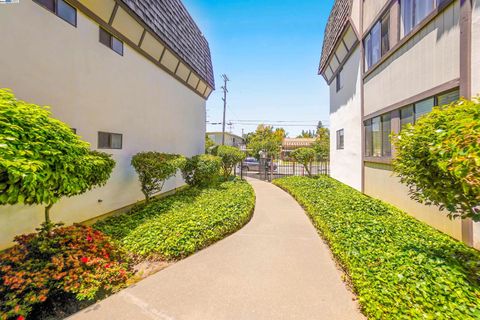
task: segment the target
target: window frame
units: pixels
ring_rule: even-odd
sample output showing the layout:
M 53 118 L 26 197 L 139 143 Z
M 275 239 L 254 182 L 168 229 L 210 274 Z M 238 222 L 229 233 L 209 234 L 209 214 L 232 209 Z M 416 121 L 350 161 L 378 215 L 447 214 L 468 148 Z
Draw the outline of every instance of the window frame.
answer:
M 344 129 L 340 129 L 336 131 L 336 149 L 339 150 L 344 150 L 345 146 L 345 134 Z
M 124 42 L 119 39 L 116 37 L 110 32 L 100 26 L 99 29 L 99 42 L 121 56 L 124 56 Z M 114 40 L 121 44 L 121 52 L 118 51 L 114 49 Z M 106 43 L 102 41 L 102 33 L 107 36 L 108 36 L 108 40 L 109 44 L 106 44 Z
M 336 92 L 338 93 L 343 87 L 342 77 L 341 74 L 343 71 L 343 67 L 341 67 L 337 73 L 336 78 Z
M 123 134 L 110 132 L 102 131 L 98 131 L 97 138 L 97 149 L 103 149 L 118 150 L 122 150 L 123 148 Z M 114 136 L 119 136 L 120 138 L 120 147 L 113 147 L 112 138 Z M 107 146 L 101 145 L 101 141 L 100 136 L 103 134 L 108 135 L 108 144 Z
M 78 24 L 78 11 L 76 7 L 71 4 L 67 1 L 63 0 L 50 0 L 53 4 L 53 10 L 46 6 L 38 0 L 33 0 L 34 4 L 35 3 L 46 10 L 52 13 L 56 16 L 62 20 L 75 27 L 76 28 Z M 73 9 L 75 13 L 74 18 L 74 23 L 71 22 L 63 17 L 63 16 L 59 15 L 59 3 L 60 1 Z

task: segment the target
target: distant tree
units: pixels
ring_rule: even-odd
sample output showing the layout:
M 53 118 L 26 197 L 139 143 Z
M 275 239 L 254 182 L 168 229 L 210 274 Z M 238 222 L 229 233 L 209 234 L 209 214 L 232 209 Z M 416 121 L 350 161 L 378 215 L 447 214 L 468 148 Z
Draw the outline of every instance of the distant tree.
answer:
M 329 129 L 324 127 L 323 126 L 321 122 L 319 122 L 319 126 L 317 127 L 316 138 L 315 136 L 315 141 L 312 145 L 312 148 L 314 148 L 317 154 L 317 155 L 320 160 L 324 160 L 329 158 L 330 150 L 330 136 Z
M 180 155 L 155 152 L 142 152 L 132 156 L 131 165 L 136 169 L 141 186 L 141 190 L 145 197 L 146 204 L 150 202 L 151 197 L 157 193 L 161 192 L 166 181 L 177 173 L 178 170 L 182 170 L 186 164 L 186 158 Z
M 74 133 L 71 128 L 62 122 L 51 117 L 51 113 L 47 108 L 17 100 L 11 91 L 4 89 L 0 89 L 0 205 L 12 205 L 16 204 L 35 205 L 45 204 L 45 222 L 43 226 L 48 232 L 53 226 L 50 219 L 50 208 L 63 197 L 69 197 L 81 194 L 95 187 L 105 185 L 115 165 L 114 160 L 107 154 L 90 150 L 90 145 Z
M 222 169 L 225 179 L 228 179 L 234 168 L 237 164 L 243 161 L 246 155 L 242 151 L 235 147 L 229 146 L 219 146 L 216 151 L 216 155 L 221 158 Z
M 206 133 L 205 138 L 205 153 L 207 154 L 211 154 L 212 149 L 215 145 L 215 143 Z
M 296 161 L 302 164 L 310 177 L 312 176 L 310 169 L 310 167 L 311 163 L 315 160 L 316 152 L 313 148 L 298 148 L 290 153 L 290 156 Z
M 315 132 L 312 130 L 302 130 L 302 133 L 301 134 L 296 137 L 298 138 L 314 138 L 315 136 Z
M 411 198 L 427 205 L 433 204 L 447 210 L 450 218 L 471 218 L 475 221 L 480 221 L 480 97 L 470 101 L 462 99 L 447 106 L 435 107 L 431 113 L 423 116 L 413 125 L 408 125 L 393 139 L 396 152 L 396 156 L 393 163 L 394 170 L 399 176 L 402 182 L 409 187 Z
M 270 155 L 276 155 L 281 149 L 283 138 L 283 132 L 279 130 L 276 134 L 271 126 L 259 125 L 254 133 L 250 136 L 248 140 L 247 147 L 252 153 L 252 155 L 258 158 L 259 156 L 259 152 L 263 151 Z

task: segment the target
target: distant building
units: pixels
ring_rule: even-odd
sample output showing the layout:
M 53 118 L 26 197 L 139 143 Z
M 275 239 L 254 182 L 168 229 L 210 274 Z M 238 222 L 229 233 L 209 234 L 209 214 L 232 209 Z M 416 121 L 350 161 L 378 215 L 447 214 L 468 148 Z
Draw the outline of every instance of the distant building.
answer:
M 241 148 L 245 147 L 245 139 L 237 135 L 231 133 L 225 132 L 225 145 L 232 146 L 239 148 Z M 221 132 L 207 132 L 207 136 L 211 139 L 213 140 L 216 145 L 222 145 L 222 139 L 223 133 Z
M 433 106 L 447 104 L 461 97 L 470 98 L 480 93 L 480 0 L 336 0 L 326 28 L 319 71 L 330 87 L 330 128 L 332 133 L 330 159 L 331 176 L 369 195 L 386 201 L 402 209 L 422 221 L 470 245 L 480 248 L 480 224 L 475 224 L 470 220 L 451 220 L 436 207 L 423 205 L 410 199 L 407 187 L 392 173 L 392 159 L 396 156 L 390 140 L 390 133 L 398 133 L 405 124 L 414 122 L 421 116 L 431 111 Z
M 290 152 L 299 148 L 310 147 L 315 142 L 315 138 L 284 138 L 282 142 L 282 149 L 281 154 L 282 158 L 288 157 L 288 156 Z

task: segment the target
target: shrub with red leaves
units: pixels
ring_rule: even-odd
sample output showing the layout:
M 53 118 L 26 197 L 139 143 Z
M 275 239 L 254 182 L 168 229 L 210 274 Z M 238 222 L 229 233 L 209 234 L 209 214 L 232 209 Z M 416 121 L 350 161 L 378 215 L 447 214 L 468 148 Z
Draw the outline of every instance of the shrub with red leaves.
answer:
M 123 252 L 113 245 L 109 238 L 102 233 L 89 227 L 74 225 L 76 226 L 56 228 L 49 231 L 45 226 L 37 233 L 19 236 L 14 239 L 19 244 L 0 254 L 0 319 L 23 319 L 28 316 L 34 306 L 46 301 L 50 297 L 63 293 L 74 294 L 78 300 L 95 299 L 100 294 L 115 292 L 124 287 L 131 274 L 131 266 Z

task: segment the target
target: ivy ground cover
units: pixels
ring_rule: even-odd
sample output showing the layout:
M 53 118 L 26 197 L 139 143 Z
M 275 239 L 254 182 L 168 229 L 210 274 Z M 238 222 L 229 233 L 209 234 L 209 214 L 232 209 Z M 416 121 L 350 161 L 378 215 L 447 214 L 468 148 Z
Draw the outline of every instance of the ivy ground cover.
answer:
M 176 194 L 162 199 L 152 200 L 149 204 L 136 207 L 130 213 L 106 219 L 94 225 L 95 228 L 112 237 L 119 245 L 132 254 L 144 258 L 159 258 L 167 260 L 173 260 L 185 257 L 213 243 L 238 230 L 249 221 L 253 212 L 255 200 L 254 192 L 251 186 L 243 180 L 225 182 L 205 188 L 191 187 Z
M 347 273 L 358 296 L 363 311 L 370 319 L 480 319 L 480 256 L 479 252 L 422 223 L 403 212 L 381 201 L 369 197 L 333 179 L 326 177 L 315 179 L 304 177 L 290 177 L 274 180 L 275 184 L 292 194 L 306 210 L 315 226 L 330 245 L 333 253 Z

